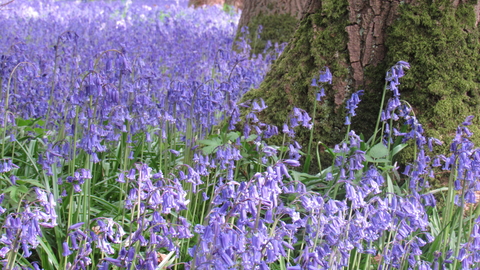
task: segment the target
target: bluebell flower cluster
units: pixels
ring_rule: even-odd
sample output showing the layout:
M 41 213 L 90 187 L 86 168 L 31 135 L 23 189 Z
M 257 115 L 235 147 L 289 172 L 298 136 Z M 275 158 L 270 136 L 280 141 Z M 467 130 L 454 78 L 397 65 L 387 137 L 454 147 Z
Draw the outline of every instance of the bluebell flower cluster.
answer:
M 322 97 L 326 96 L 325 91 L 325 89 L 320 85 L 317 83 L 323 83 L 332 84 L 332 79 L 333 81 L 332 75 L 329 68 L 327 67 L 325 67 L 325 71 L 322 71 L 319 76 L 318 81 L 317 78 L 313 78 L 312 81 L 311 86 L 318 87 L 320 87 L 319 93 L 318 91 L 316 95 L 316 100 L 319 101 L 321 101 Z
M 360 104 L 360 96 L 363 95 L 364 90 L 360 90 L 354 93 L 353 93 L 349 99 L 346 104 L 347 115 L 346 118 L 345 125 L 350 125 L 351 123 L 351 118 L 356 115 L 355 111 L 358 107 L 359 102 Z
M 15 165 L 11 159 L 5 159 L 0 162 L 0 173 L 3 173 L 10 172 L 12 169 L 19 168 L 19 166 Z
M 293 209 L 286 207 L 279 197 L 281 193 L 305 192 L 304 186 L 300 183 L 287 186 L 283 184 L 283 178 L 290 178 L 286 164 L 299 166 L 298 162 L 284 161 L 267 168 L 265 173 L 257 173 L 248 182 L 224 181 L 218 183 L 214 198 L 212 198 L 213 207 L 204 224 L 198 224 L 194 231 L 200 235 L 200 242 L 189 251 L 194 260 L 190 264 L 191 269 L 236 269 L 240 267 L 244 269 L 269 269 L 268 264 L 277 261 L 280 256 L 286 256 L 287 250 L 295 250 L 288 240 L 295 236 L 296 228 L 283 222 L 280 217 L 284 215 L 289 215 L 295 220 L 299 218 L 299 214 Z M 269 225 L 278 223 L 282 225 L 273 227 Z
M 56 202 L 53 195 L 39 188 L 34 188 L 35 196 L 31 201 L 25 200 L 17 210 L 5 213 L 6 209 L 2 208 L 2 234 L 0 238 L 0 258 L 10 257 L 10 259 L 18 254 L 26 258 L 30 257 L 32 253 L 40 244 L 39 238 L 43 236 L 42 228 L 54 228 L 57 224 Z M 3 268 L 8 269 L 7 266 L 12 261 L 2 260 Z M 1 201 L 5 200 L 2 193 Z

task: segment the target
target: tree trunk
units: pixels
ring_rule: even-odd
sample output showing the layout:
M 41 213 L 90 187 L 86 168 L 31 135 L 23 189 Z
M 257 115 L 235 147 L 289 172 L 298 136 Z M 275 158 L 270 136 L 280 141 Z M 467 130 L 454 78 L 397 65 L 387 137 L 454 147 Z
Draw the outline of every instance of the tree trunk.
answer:
M 480 81 L 478 74 L 480 67 L 480 32 L 478 27 L 480 6 L 478 1 L 444 0 L 435 1 L 417 0 L 393 0 L 389 1 L 375 0 L 313 0 L 305 5 L 299 25 L 284 52 L 274 64 L 259 89 L 250 90 L 245 96 L 244 101 L 263 97 L 268 107 L 262 116 L 264 121 L 282 126 L 293 107 L 300 107 L 312 114 L 317 88 L 311 86 L 312 79 L 327 65 L 333 73 L 333 85 L 326 89 L 327 95 L 317 106 L 315 121 L 315 141 L 321 141 L 331 146 L 343 139 L 345 134 L 345 116 L 344 103 L 351 93 L 364 88 L 365 93 L 352 126 L 358 133 L 364 133 L 367 139 L 372 133 L 377 119 L 386 70 L 400 60 L 409 62 L 412 67 L 401 81 L 402 99 L 408 101 L 422 124 L 428 136 L 434 136 L 442 140 L 448 146 L 457 125 L 468 115 L 476 114 L 480 108 Z M 298 141 L 305 146 L 308 140 L 309 132 L 299 133 Z M 473 140 L 479 143 L 480 130 L 477 125 L 470 129 L 478 133 Z
M 225 1 L 223 0 L 189 0 L 188 6 L 194 6 L 194 8 L 197 8 L 206 5 L 223 5 Z
M 233 6 L 238 10 L 244 9 L 243 8 L 243 4 L 244 0 L 189 0 L 188 6 L 193 6 L 196 8 L 206 5 L 222 5 L 226 4 L 232 6 Z

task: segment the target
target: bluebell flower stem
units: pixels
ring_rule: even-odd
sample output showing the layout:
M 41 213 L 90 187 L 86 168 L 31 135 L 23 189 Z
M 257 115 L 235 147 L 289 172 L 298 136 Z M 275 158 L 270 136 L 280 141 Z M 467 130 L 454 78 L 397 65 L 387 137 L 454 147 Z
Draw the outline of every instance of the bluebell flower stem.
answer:
M 18 252 L 17 253 L 18 248 L 18 244 L 20 233 L 19 231 L 18 231 L 15 237 L 12 247 L 8 253 L 7 262 L 7 268 L 4 270 L 14 270 L 15 268 L 16 259 Z
M 60 194 L 57 179 L 59 179 L 59 175 L 58 170 L 56 164 L 52 164 L 52 172 L 53 174 L 51 178 L 52 180 L 53 188 L 52 186 L 55 201 L 56 201 L 60 198 Z M 55 239 L 58 247 L 62 246 L 62 237 L 63 233 L 61 228 L 57 225 L 54 229 Z M 63 219 L 62 215 L 58 215 L 57 219 L 57 223 L 59 224 L 63 224 Z M 56 204 L 55 209 L 56 213 L 62 213 L 61 211 L 60 204 Z
M 73 176 L 75 172 L 77 153 L 76 155 L 78 137 L 79 129 L 79 118 L 78 120 L 79 114 L 80 106 L 77 106 L 76 109 L 74 125 L 74 135 L 73 137 L 71 157 L 69 167 L 69 176 Z M 73 215 L 74 213 L 78 213 L 78 211 L 71 211 L 73 210 L 71 208 L 70 211 L 66 211 L 68 212 L 68 216 L 67 227 L 68 228 L 73 224 L 78 222 L 78 220 L 73 220 Z M 73 207 L 73 205 L 78 205 L 76 206 L 77 210 L 78 210 L 78 206 L 79 205 L 73 203 L 73 197 L 74 199 L 73 192 L 73 188 L 71 188 L 70 193 L 71 194 L 68 194 L 69 203 L 70 207 Z M 58 252 L 61 254 L 61 251 Z M 63 258 L 63 256 L 60 257 Z
M 391 152 L 391 147 L 393 136 L 393 119 L 390 119 L 390 121 L 388 133 L 387 144 L 387 149 L 389 154 L 388 156 L 389 164 L 386 165 L 388 165 L 392 164 L 393 160 L 392 151 Z
M 260 201 L 258 202 L 257 213 L 255 221 L 254 231 L 257 232 L 258 232 L 258 227 L 260 219 L 261 213 L 261 207 L 262 203 L 260 199 L 259 199 Z
M 448 239 L 450 239 L 450 234 L 452 234 L 451 230 L 450 232 L 451 226 L 451 222 L 453 217 L 454 207 L 454 196 L 455 191 L 454 186 L 454 179 L 456 179 L 456 172 L 455 165 L 452 165 L 452 169 L 450 173 L 449 179 L 448 192 L 446 202 L 446 206 L 445 210 L 442 214 L 443 218 L 443 226 L 445 233 L 445 240 L 443 246 L 442 254 L 446 253 L 448 249 Z
M 457 236 L 457 240 L 456 242 L 454 256 L 457 258 L 460 250 L 460 246 L 464 243 L 468 241 L 468 236 L 465 240 L 463 236 L 463 230 L 462 232 L 465 216 L 464 214 L 465 210 L 465 202 L 464 193 L 466 189 L 466 181 L 464 180 L 462 184 L 462 192 L 463 193 L 459 194 L 460 200 L 459 213 L 460 213 L 458 229 Z M 454 261 L 453 269 L 457 269 L 458 260 Z
M 321 158 L 320 155 L 319 148 L 322 144 L 322 142 L 318 142 L 318 143 L 316 147 L 316 153 L 317 159 L 319 170 L 319 172 L 322 172 Z
M 61 256 L 62 251 L 59 248 L 58 252 L 61 259 L 61 264 L 63 264 L 65 270 L 67 269 L 67 257 L 63 256 Z M 73 224 L 72 219 L 73 219 L 72 214 L 73 211 L 68 211 L 68 215 L 67 228 L 68 228 Z M 71 194 L 69 196 L 69 205 L 71 206 L 75 205 L 73 203 L 73 190 L 71 190 Z M 66 241 L 68 242 L 69 238 L 68 234 L 67 237 Z M 61 247 L 61 243 L 60 245 L 57 247 Z
M 91 210 L 90 203 L 90 196 L 91 188 L 90 184 L 91 180 L 90 178 L 86 178 L 85 180 L 84 187 L 82 189 L 83 209 L 83 216 L 82 221 L 86 223 L 87 224 L 89 224 L 90 220 L 90 208 Z M 85 168 L 91 171 L 92 170 L 90 158 L 90 155 L 86 154 L 88 155 L 85 155 Z
M 186 132 L 185 137 L 185 143 L 184 158 L 184 162 L 182 163 L 189 165 L 193 165 L 192 156 L 192 145 L 194 136 L 193 132 L 193 128 L 192 119 L 188 119 L 187 122 Z M 192 116 L 193 114 L 193 109 L 192 111 Z
M 283 135 L 281 147 L 282 145 L 282 147 L 285 146 L 286 138 L 287 135 L 284 133 Z M 279 159 L 281 160 L 285 158 L 286 152 L 287 151 L 282 151 L 280 154 Z
M 354 268 L 359 269 L 360 269 L 360 265 L 358 264 L 361 262 L 357 262 L 358 256 L 359 258 L 358 254 L 359 254 L 357 250 L 355 249 L 353 249 L 350 253 L 350 257 L 352 252 L 353 254 L 354 252 L 351 268 L 356 269 Z
M 380 106 L 379 112 L 378 116 L 373 135 L 372 145 L 375 145 L 376 143 L 376 135 L 378 131 L 379 125 L 381 121 L 381 113 L 382 113 L 385 100 L 387 89 L 387 82 L 386 80 L 384 87 L 381 101 Z
M 384 242 L 385 234 L 382 235 L 382 241 L 381 241 L 379 246 L 382 247 L 384 247 L 383 252 L 387 251 L 387 246 L 388 248 L 389 243 L 391 243 L 392 236 L 393 232 L 391 231 L 388 232 L 387 240 L 385 241 Z M 388 270 L 388 265 L 387 267 L 384 263 L 383 265 L 381 264 L 384 259 L 384 255 L 382 255 L 381 259 L 379 262 L 379 266 L 382 265 L 381 269 L 384 270 L 386 266 L 387 268 Z M 398 231 L 398 227 L 395 231 L 394 229 L 395 232 Z M 380 267 L 379 268 L 380 270 Z
M 371 254 L 367 254 L 366 257 L 363 267 L 363 270 L 366 270 L 371 268 L 371 263 L 370 265 L 371 258 Z
M 306 174 L 309 170 L 310 164 L 312 158 L 311 155 L 311 148 L 313 140 L 313 136 L 315 124 L 316 117 L 317 101 L 318 100 L 314 99 L 314 105 L 312 117 L 312 125 L 310 131 L 309 141 L 308 145 L 306 158 L 303 170 Z
M 123 172 L 127 172 L 129 163 L 128 160 L 130 143 L 128 141 L 128 135 L 127 133 L 130 129 L 130 122 L 127 120 L 125 120 L 126 124 L 125 122 L 127 132 L 123 132 L 121 142 L 121 148 L 123 145 L 123 160 L 121 161 L 122 169 Z M 120 207 L 122 212 L 122 226 L 124 225 L 125 219 L 125 210 L 126 210 L 124 206 L 125 199 L 128 195 L 128 191 L 130 179 L 127 176 L 125 183 L 121 183 L 120 188 L 121 192 L 120 195 L 120 200 L 118 201 L 122 202 Z M 119 152 L 122 153 L 122 151 Z

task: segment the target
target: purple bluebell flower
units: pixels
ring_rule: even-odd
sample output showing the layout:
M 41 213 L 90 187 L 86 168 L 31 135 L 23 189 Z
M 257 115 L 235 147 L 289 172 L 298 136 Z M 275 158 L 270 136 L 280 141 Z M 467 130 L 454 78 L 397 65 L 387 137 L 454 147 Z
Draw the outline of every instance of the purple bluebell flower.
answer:
M 316 96 L 316 100 L 319 101 L 321 101 L 322 97 L 325 97 L 326 96 L 325 91 L 323 87 L 321 87 L 319 91 L 320 92 L 317 92 Z
M 328 67 L 325 67 L 325 71 L 320 72 L 320 75 L 318 81 L 321 82 L 325 83 L 332 84 L 332 75 Z
M 65 258 L 66 257 L 72 254 L 72 252 L 71 252 L 67 242 L 63 242 L 62 246 L 63 250 L 62 254 Z

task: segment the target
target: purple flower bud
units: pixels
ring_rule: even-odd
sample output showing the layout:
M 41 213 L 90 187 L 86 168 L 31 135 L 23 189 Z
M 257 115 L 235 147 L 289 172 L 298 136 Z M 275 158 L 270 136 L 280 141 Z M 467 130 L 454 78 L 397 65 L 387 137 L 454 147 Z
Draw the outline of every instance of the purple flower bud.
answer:
M 282 162 L 285 164 L 293 167 L 297 167 L 300 166 L 300 162 L 297 160 L 291 159 L 287 159 Z
M 467 126 L 471 125 L 472 123 L 472 121 L 474 117 L 473 115 L 469 115 L 471 116 L 467 116 L 463 123 L 462 124 L 462 125 Z
M 121 260 L 107 257 L 103 259 L 108 262 L 113 264 L 114 265 L 118 267 L 122 267 L 123 265 L 122 260 Z
M 15 175 L 12 175 L 9 177 L 12 184 L 12 185 L 16 185 L 16 180 L 19 178 Z
M 181 153 L 178 151 L 173 149 L 169 149 L 170 152 L 176 156 L 177 156 Z
M 75 230 L 79 228 L 84 225 L 84 222 L 80 222 L 75 224 L 74 224 L 71 226 L 70 226 L 68 230 Z

